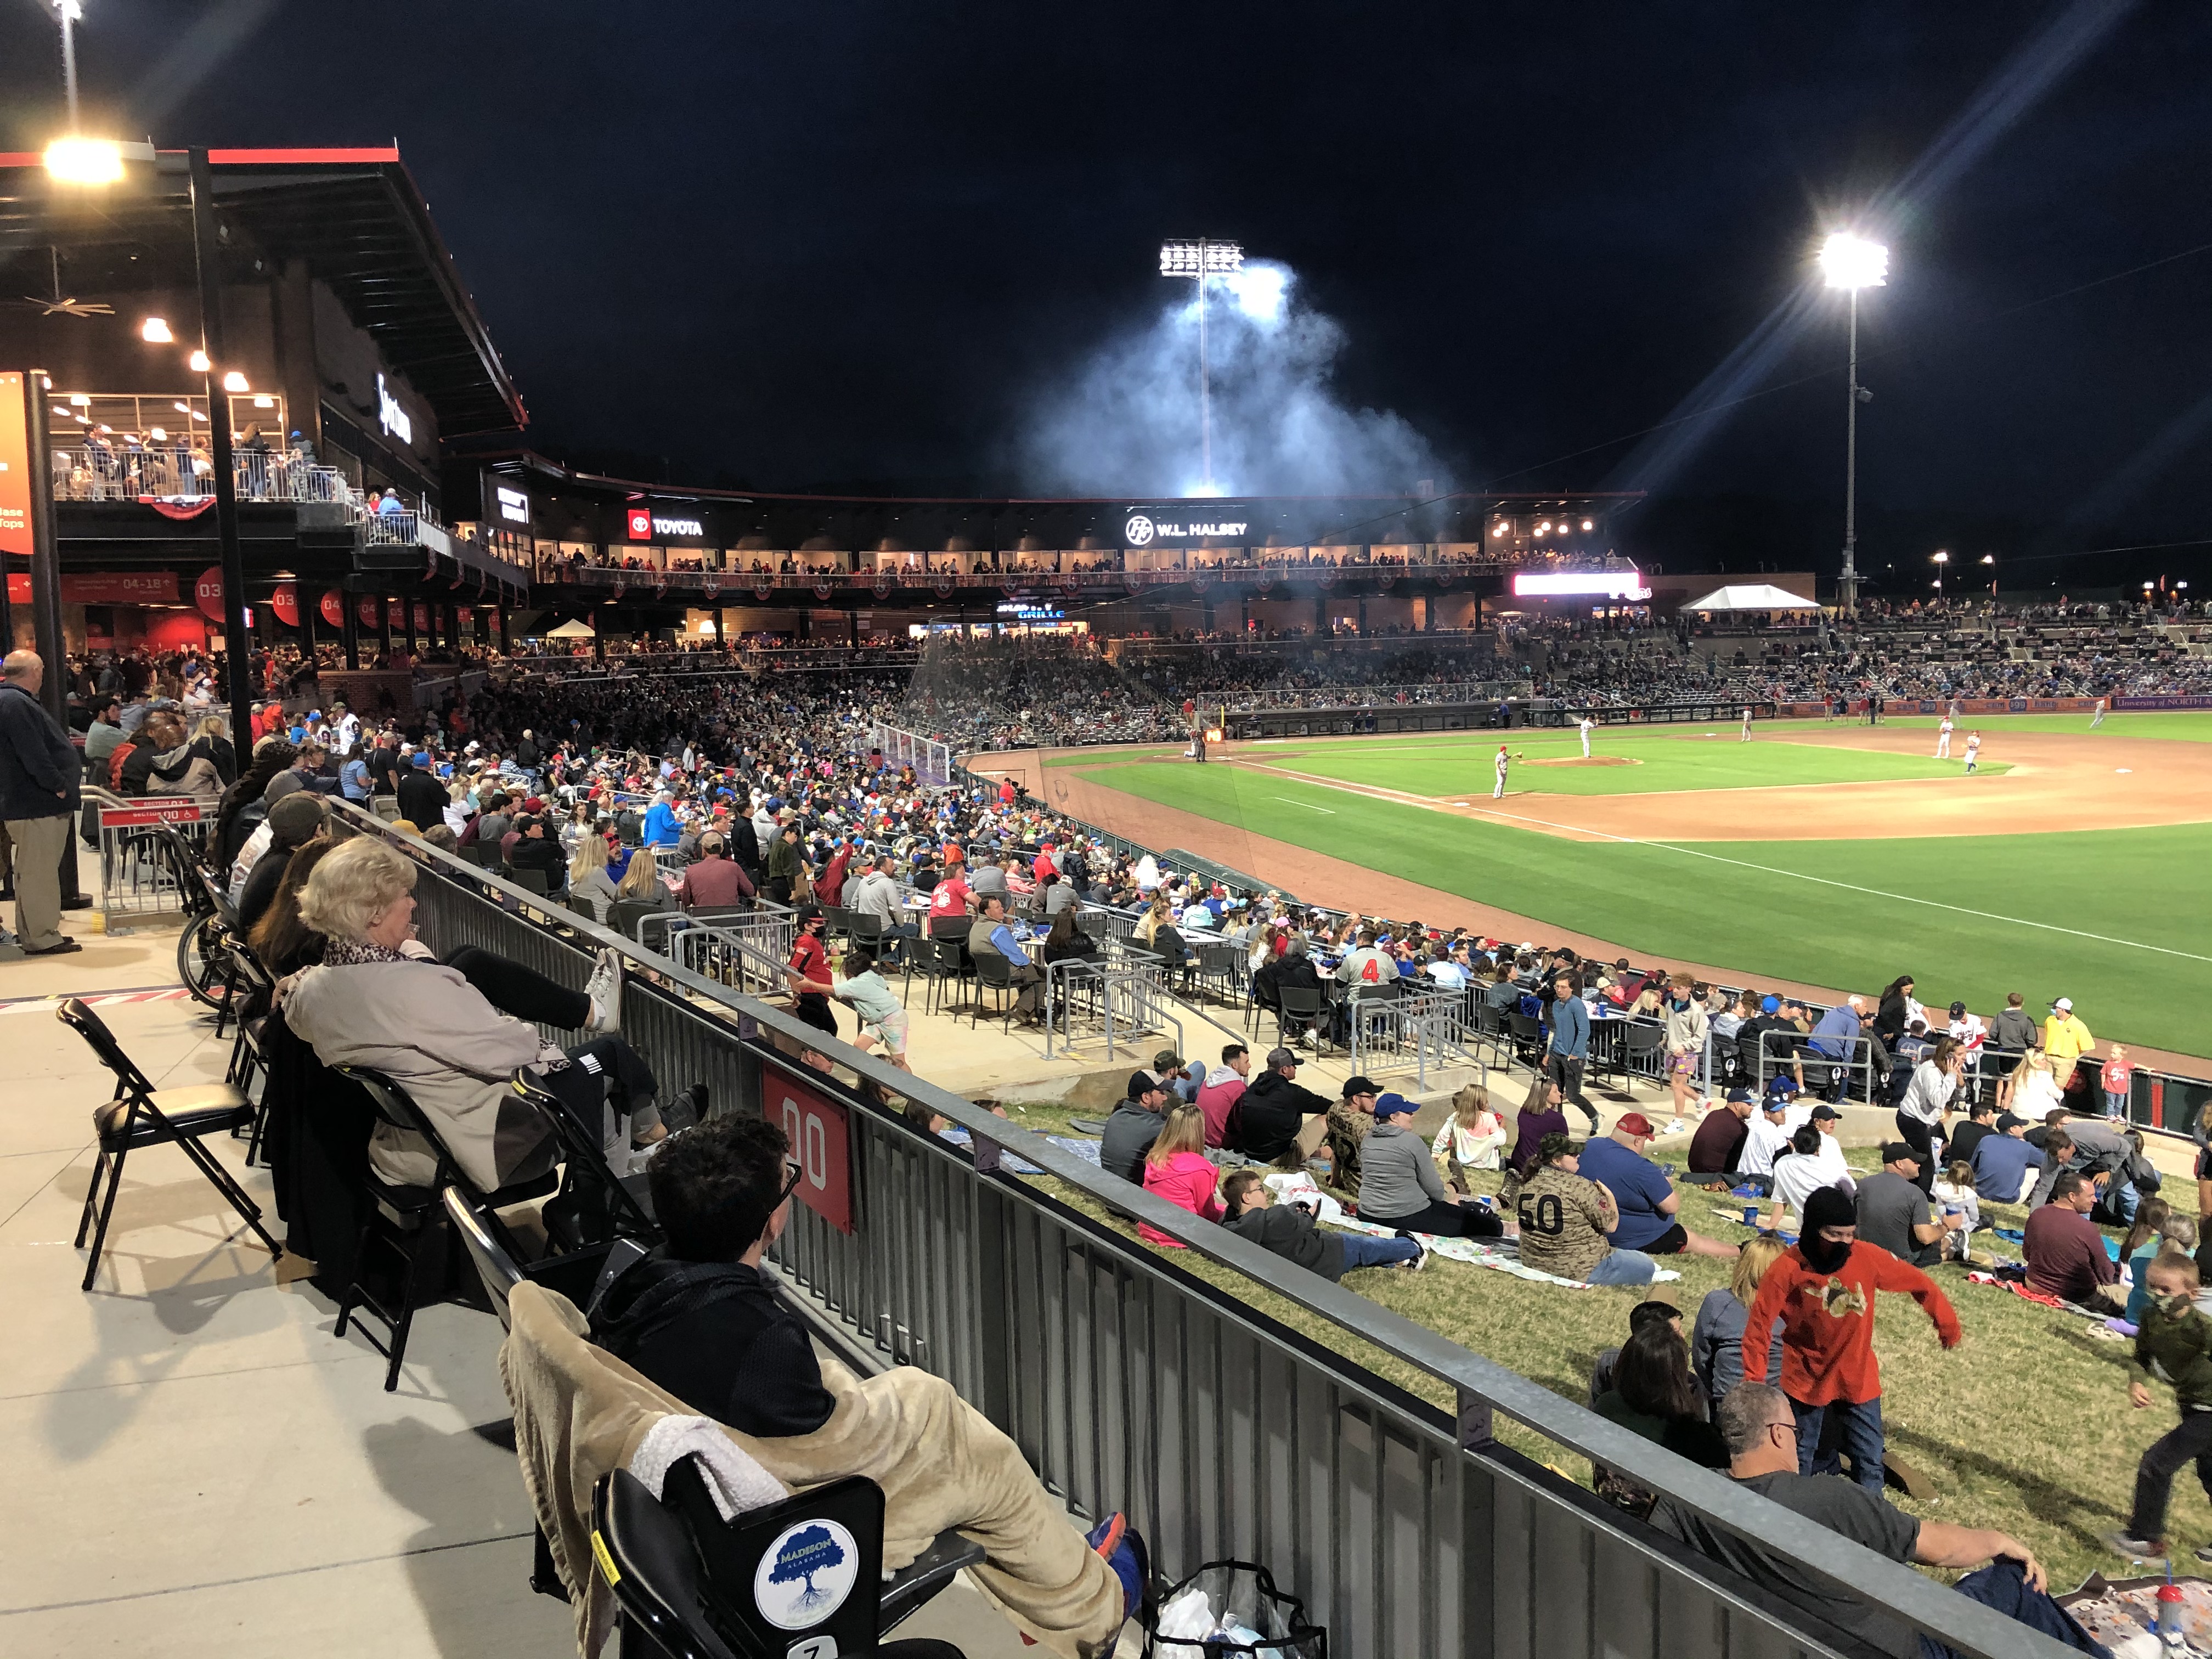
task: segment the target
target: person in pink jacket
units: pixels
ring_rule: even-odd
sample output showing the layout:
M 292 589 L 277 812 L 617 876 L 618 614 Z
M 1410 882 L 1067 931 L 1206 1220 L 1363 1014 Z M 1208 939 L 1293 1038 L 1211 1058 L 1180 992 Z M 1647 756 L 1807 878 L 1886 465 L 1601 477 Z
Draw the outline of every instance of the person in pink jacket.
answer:
M 1195 1105 L 1181 1105 L 1168 1113 L 1162 1130 L 1145 1158 L 1141 1181 L 1146 1190 L 1207 1220 L 1221 1221 L 1226 1211 L 1217 1195 L 1220 1170 L 1204 1156 L 1205 1118 Z M 1171 1248 L 1183 1248 L 1182 1242 L 1147 1224 L 1139 1224 L 1139 1235 L 1145 1242 Z

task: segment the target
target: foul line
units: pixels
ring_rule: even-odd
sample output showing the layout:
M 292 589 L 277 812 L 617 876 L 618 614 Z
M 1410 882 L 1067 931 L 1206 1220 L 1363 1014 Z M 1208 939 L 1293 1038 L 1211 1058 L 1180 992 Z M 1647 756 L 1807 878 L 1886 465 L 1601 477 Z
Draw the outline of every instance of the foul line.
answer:
M 1284 803 L 1303 807 L 1307 810 L 1330 815 L 1335 815 L 1335 810 L 1315 805 L 1289 798 L 1276 795 L 1270 798 Z

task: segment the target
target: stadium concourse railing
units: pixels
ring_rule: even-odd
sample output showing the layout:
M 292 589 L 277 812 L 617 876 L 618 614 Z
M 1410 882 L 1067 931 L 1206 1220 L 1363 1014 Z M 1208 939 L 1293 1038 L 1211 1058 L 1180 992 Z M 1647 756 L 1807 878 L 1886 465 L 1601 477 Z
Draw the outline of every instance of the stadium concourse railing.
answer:
M 799 1207 L 772 1259 L 806 1304 L 852 1342 L 941 1376 L 1018 1443 L 1042 1480 L 1085 1517 L 1122 1508 L 1149 1540 L 1156 1572 L 1172 1581 L 1218 1558 L 1261 1561 L 1328 1627 L 1335 1659 L 1493 1654 L 1510 1659 L 1771 1659 L 1853 1651 L 1844 1638 L 1669 1541 L 1492 1437 L 1498 1413 L 1545 1437 L 1557 1457 L 1597 1461 L 1734 1533 L 1781 1551 L 1836 1589 L 1979 1659 L 2057 1659 L 2068 1650 L 1645 1440 L 1353 1292 L 1306 1273 L 935 1085 L 834 1041 L 779 1008 L 748 999 L 344 804 L 335 805 L 349 830 L 381 836 L 417 863 L 417 927 L 434 951 L 476 944 L 577 987 L 604 946 L 652 973 L 627 981 L 622 1030 L 667 1086 L 706 1081 L 717 1112 L 769 1110 L 806 1128 Z M 966 1152 L 787 1060 L 776 1042 L 817 1048 L 859 1078 L 1000 1145 L 1093 1203 L 1140 1218 L 1410 1371 L 1443 1408 L 1200 1280 L 1035 1186 L 976 1170 Z

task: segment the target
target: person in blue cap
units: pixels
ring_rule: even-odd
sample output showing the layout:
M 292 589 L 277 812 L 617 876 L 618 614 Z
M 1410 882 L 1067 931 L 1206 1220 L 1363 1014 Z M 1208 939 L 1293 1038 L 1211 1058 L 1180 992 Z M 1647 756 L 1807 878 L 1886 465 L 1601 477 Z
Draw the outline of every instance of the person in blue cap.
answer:
M 1386 1091 L 1376 1101 L 1373 1126 L 1360 1146 L 1358 1207 L 1359 1219 L 1401 1232 L 1455 1237 L 1498 1237 L 1510 1230 L 1474 1198 L 1459 1199 L 1446 1190 L 1426 1139 L 1407 1127 L 1417 1109 L 1400 1094 Z

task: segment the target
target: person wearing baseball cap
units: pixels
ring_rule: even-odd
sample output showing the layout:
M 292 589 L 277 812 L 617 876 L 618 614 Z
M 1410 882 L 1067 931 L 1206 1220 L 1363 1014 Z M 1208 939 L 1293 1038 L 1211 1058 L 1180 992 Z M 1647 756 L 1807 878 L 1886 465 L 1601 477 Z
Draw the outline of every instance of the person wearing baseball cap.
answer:
M 1993 1132 L 1983 1137 L 1974 1147 L 1970 1161 L 1978 1198 L 1984 1202 L 2019 1203 L 2027 1196 L 2047 1165 L 2045 1152 L 2023 1139 L 2030 1121 L 2007 1110 L 1996 1117 Z
M 1358 1210 L 1361 1220 L 1405 1234 L 1492 1237 L 1504 1235 L 1507 1227 L 1474 1198 L 1458 1199 L 1445 1188 L 1426 1139 L 1407 1127 L 1417 1108 L 1396 1092 L 1383 1092 L 1374 1097 L 1371 1125 L 1362 1143 L 1359 1158 Z
M 1790 1108 L 1786 1097 L 1770 1092 L 1756 1098 L 1733 1185 L 1752 1187 L 1763 1194 L 1772 1191 L 1776 1157 L 1790 1147 L 1790 1133 L 1785 1121 Z
M 1923 1268 L 1938 1264 L 1946 1255 L 1946 1236 L 1957 1221 L 1936 1217 L 1921 1185 L 1923 1152 L 1909 1142 L 1897 1139 L 1881 1147 L 1882 1169 L 1857 1182 L 1858 1242 L 1884 1249 L 1899 1260 Z
M 1644 1114 L 1632 1111 L 1621 1116 L 1608 1136 L 1591 1139 L 1578 1158 L 1579 1173 L 1605 1188 L 1614 1197 L 1620 1222 L 1607 1237 L 1614 1249 L 1637 1250 L 1649 1255 L 1688 1254 L 1735 1259 L 1735 1247 L 1686 1229 L 1675 1218 L 1682 1202 L 1663 1171 L 1644 1154 L 1656 1131 Z
M 2062 1090 L 2069 1090 L 2077 1059 L 2093 1051 L 2095 1041 L 2087 1025 L 2074 1014 L 2072 1000 L 2062 995 L 2053 1002 L 2050 1017 L 2045 1021 L 2042 1046 L 2051 1062 L 2054 1079 Z
M 1224 1128 L 1224 1145 L 1249 1159 L 1289 1168 L 1300 1167 L 1324 1138 L 1331 1103 L 1324 1097 L 1298 1085 L 1296 1079 L 1301 1059 L 1291 1048 L 1277 1047 L 1265 1055 L 1265 1068 L 1253 1078 L 1231 1107 Z
M 1740 1088 L 1729 1091 L 1719 1110 L 1707 1110 L 1692 1136 L 1687 1155 L 1686 1170 L 1693 1176 L 1725 1177 L 1734 1173 L 1748 1139 L 1748 1123 L 1753 1114 L 1753 1099 L 1749 1091 Z M 1723 1178 L 1716 1182 L 1695 1184 L 1731 1184 Z
M 1334 1177 L 1339 1185 L 1355 1188 L 1359 1182 L 1361 1147 L 1372 1128 L 1374 1109 L 1381 1092 L 1376 1083 L 1361 1074 L 1346 1079 L 1340 1100 L 1328 1109 L 1327 1135 Z
M 1140 1185 L 1144 1159 L 1163 1129 L 1164 1111 L 1171 1097 L 1164 1084 L 1149 1069 L 1133 1072 L 1126 1085 L 1126 1096 L 1105 1123 L 1101 1137 L 1101 1167 L 1108 1173 Z

